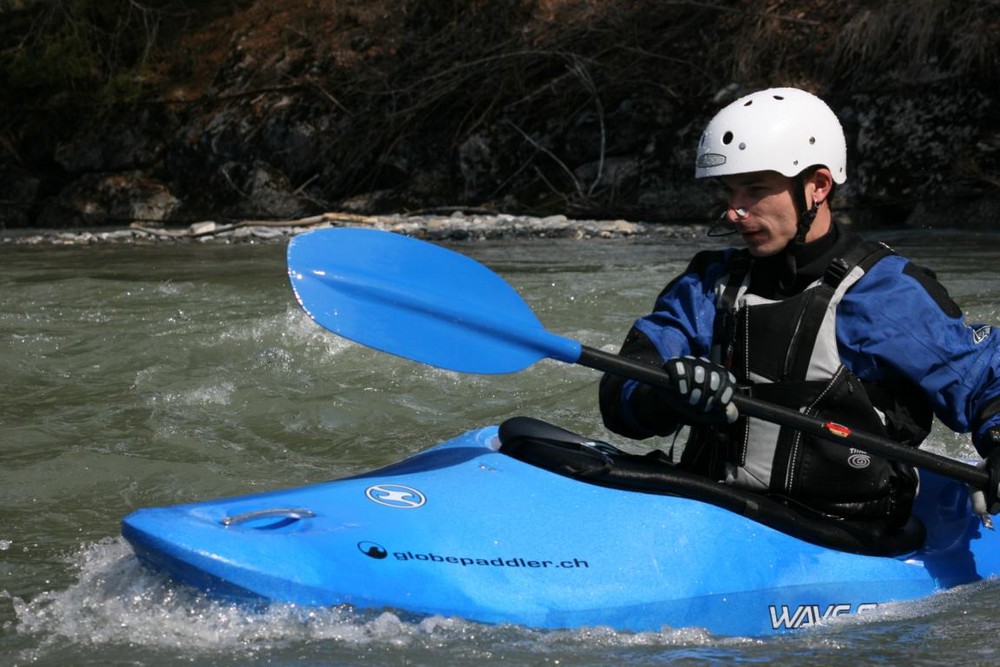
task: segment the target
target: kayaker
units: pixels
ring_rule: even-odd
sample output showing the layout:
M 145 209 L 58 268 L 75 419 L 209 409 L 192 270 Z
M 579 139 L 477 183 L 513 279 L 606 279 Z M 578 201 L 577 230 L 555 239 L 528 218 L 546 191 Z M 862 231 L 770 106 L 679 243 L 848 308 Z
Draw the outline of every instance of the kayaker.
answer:
M 927 437 L 934 414 L 955 432 L 969 432 L 994 481 L 985 492 L 989 511 L 1000 511 L 1000 332 L 988 325 L 966 323 L 960 309 L 932 273 L 880 244 L 866 241 L 832 216 L 830 202 L 836 188 L 847 180 L 846 142 L 839 119 L 820 98 L 796 88 L 776 88 L 749 94 L 723 108 L 707 125 L 697 149 L 695 178 L 714 178 L 723 188 L 728 204 L 720 220 L 741 236 L 745 247 L 698 252 L 685 270 L 662 290 L 651 313 L 633 323 L 620 354 L 663 367 L 676 384 L 673 393 L 610 374 L 601 379 L 600 404 L 606 427 L 631 439 L 674 435 L 668 451 L 680 466 L 737 487 L 770 495 L 823 517 L 856 521 L 878 532 L 898 528 L 908 520 L 919 479 L 913 468 L 738 414 L 730 399 L 735 390 L 916 447 Z M 691 425 L 681 452 L 673 456 L 680 426 Z

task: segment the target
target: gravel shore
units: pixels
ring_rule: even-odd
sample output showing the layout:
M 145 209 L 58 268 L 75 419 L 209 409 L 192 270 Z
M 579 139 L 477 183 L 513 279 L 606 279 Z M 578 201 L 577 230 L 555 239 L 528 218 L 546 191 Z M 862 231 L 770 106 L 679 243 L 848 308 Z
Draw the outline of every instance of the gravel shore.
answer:
M 243 221 L 234 223 L 200 222 L 184 227 L 169 227 L 137 222 L 126 228 L 53 229 L 22 229 L 0 230 L 0 245 L 62 245 L 218 243 L 223 244 L 280 242 L 296 234 L 319 228 L 349 226 L 375 228 L 430 240 L 449 241 L 531 238 L 609 239 L 661 235 L 679 238 L 687 238 L 704 235 L 705 225 L 668 225 L 612 220 L 576 220 L 560 215 L 541 218 L 500 214 L 472 214 L 457 212 L 449 215 L 399 215 L 371 216 L 348 213 L 328 213 L 293 221 Z

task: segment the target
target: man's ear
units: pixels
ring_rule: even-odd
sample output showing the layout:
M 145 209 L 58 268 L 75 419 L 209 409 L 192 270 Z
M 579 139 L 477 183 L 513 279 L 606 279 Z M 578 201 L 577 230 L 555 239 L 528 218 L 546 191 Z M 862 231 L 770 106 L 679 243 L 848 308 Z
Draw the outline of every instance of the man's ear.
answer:
M 832 174 L 828 168 L 824 167 L 819 167 L 807 178 L 807 185 L 812 185 L 811 201 L 815 204 L 821 204 L 829 200 L 834 186 Z

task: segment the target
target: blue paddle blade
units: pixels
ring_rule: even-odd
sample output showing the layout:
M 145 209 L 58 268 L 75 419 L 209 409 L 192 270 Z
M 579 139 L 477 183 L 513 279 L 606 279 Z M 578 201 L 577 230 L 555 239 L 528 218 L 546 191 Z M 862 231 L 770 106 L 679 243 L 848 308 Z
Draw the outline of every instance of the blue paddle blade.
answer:
M 301 306 L 317 323 L 332 332 L 369 347 L 426 364 L 461 372 L 490 374 L 516 372 L 546 357 L 575 364 L 581 355 L 581 344 L 548 332 L 513 288 L 491 270 L 470 258 L 437 245 L 392 233 L 362 228 L 337 228 L 313 231 L 295 236 L 288 246 L 287 263 L 292 288 Z

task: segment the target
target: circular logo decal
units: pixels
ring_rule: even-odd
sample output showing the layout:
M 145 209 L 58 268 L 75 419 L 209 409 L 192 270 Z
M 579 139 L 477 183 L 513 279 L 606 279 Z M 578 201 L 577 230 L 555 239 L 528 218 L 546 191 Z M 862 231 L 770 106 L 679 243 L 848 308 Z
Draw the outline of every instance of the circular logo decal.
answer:
M 406 509 L 418 508 L 425 504 L 426 498 L 421 492 L 411 487 L 393 484 L 379 484 L 367 488 L 365 494 L 370 500 L 376 503 L 393 508 Z
M 852 468 L 859 469 L 863 469 L 869 467 L 871 460 L 869 455 L 862 453 L 853 453 L 848 458 L 848 463 Z
M 363 541 L 357 544 L 358 549 L 365 555 L 371 558 L 379 560 L 387 557 L 388 553 L 386 549 L 380 545 L 372 542 Z

